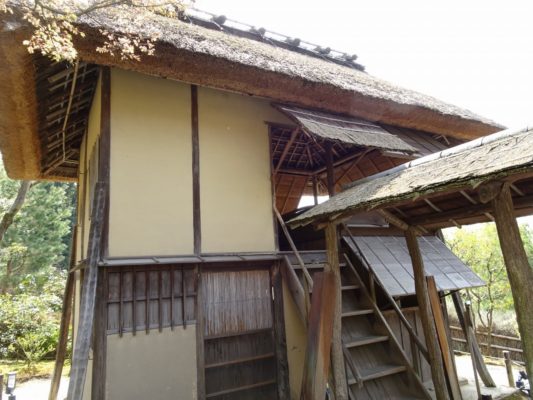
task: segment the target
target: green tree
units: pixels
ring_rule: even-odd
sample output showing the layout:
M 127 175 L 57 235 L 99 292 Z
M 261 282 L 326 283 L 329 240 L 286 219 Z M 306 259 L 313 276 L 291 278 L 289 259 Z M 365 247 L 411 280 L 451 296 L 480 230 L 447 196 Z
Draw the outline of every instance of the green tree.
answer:
M 71 220 L 73 212 L 72 197 L 74 192 L 68 184 L 42 182 L 33 183 L 19 212 L 14 216 L 12 225 L 8 228 L 0 244 L 0 293 L 14 292 L 26 275 L 31 274 L 39 285 L 43 284 L 52 269 L 65 269 L 68 250 L 68 244 L 71 232 Z M 0 208 L 4 212 L 9 209 L 17 192 L 18 183 L 8 179 L 2 167 L 0 171 Z
M 486 282 L 486 286 L 469 290 L 469 294 L 472 304 L 476 324 L 482 326 L 490 336 L 494 329 L 495 313 L 500 312 L 514 311 L 512 295 L 495 225 L 491 222 L 474 229 L 456 229 L 446 235 L 447 243 L 455 254 L 470 267 Z M 533 261 L 533 232 L 529 226 L 524 224 L 520 226 L 522 237 L 530 262 Z

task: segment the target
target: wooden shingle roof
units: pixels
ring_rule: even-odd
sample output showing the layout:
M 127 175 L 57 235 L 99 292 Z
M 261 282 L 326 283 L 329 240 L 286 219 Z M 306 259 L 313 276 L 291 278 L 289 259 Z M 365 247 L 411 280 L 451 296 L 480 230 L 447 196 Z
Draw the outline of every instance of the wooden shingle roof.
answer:
M 354 240 L 380 281 L 392 296 L 405 296 L 415 294 L 415 288 L 412 265 L 405 238 L 401 236 L 353 236 Z M 420 249 L 423 259 L 426 273 L 435 277 L 436 284 L 439 291 L 445 291 L 484 286 L 485 282 L 480 278 L 451 251 L 441 240 L 434 236 L 423 236 L 418 238 Z M 357 254 L 359 252 L 350 239 L 345 239 L 346 244 Z

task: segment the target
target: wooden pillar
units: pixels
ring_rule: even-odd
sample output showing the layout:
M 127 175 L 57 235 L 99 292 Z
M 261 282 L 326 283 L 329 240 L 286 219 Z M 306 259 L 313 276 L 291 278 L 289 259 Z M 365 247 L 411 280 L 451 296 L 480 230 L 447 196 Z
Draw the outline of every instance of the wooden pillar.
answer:
M 198 103 L 198 89 L 196 85 L 191 85 L 191 119 L 192 141 L 192 170 L 193 174 L 192 178 L 193 190 L 193 230 L 194 254 L 198 256 L 201 252 L 201 227 L 200 194 L 200 161 L 199 138 L 199 126 Z
M 427 347 L 431 372 L 437 400 L 448 400 L 448 395 L 444 371 L 442 354 L 437 339 L 437 335 L 433 315 L 431 310 L 423 262 L 418 243 L 416 231 L 412 227 L 408 227 L 405 233 L 406 240 L 413 267 L 416 295 L 419 307 L 419 311 Z
M 329 377 L 331 345 L 333 330 L 333 325 L 334 305 L 331 300 L 335 292 L 335 279 L 331 271 L 323 271 L 315 274 L 315 284 L 313 290 L 313 295 L 307 334 L 307 343 L 302 380 L 301 393 L 301 400 L 325 400 L 326 386 Z
M 504 259 L 513 297 L 519 330 L 522 341 L 528 376 L 533 377 L 533 283 L 533 270 L 528 261 L 514 213 L 514 209 L 509 184 L 505 183 L 492 201 L 496 226 Z
M 313 191 L 314 205 L 318 205 L 318 183 L 317 176 L 315 175 L 313 175 L 312 179 Z
M 335 196 L 335 179 L 334 174 L 333 151 L 333 146 L 331 142 L 325 142 L 326 160 L 327 182 L 328 193 L 330 197 Z
M 275 341 L 275 348 L 277 365 L 278 399 L 290 399 L 289 369 L 287 357 L 284 306 L 281 267 L 279 261 L 271 268 L 271 281 L 274 295 L 273 308 L 274 331 Z
M 509 351 L 503 351 L 503 355 L 505 362 L 508 384 L 511 387 L 515 387 L 515 381 L 513 375 L 512 362 L 511 358 L 510 353 Z
M 334 310 L 333 331 L 331 351 L 333 379 L 335 390 L 335 400 L 348 400 L 348 394 L 344 359 L 342 345 L 342 327 L 341 320 L 342 308 L 341 281 L 339 261 L 337 226 L 331 223 L 325 228 L 327 259 L 327 271 L 333 272 L 335 287 L 333 300 L 334 302 Z

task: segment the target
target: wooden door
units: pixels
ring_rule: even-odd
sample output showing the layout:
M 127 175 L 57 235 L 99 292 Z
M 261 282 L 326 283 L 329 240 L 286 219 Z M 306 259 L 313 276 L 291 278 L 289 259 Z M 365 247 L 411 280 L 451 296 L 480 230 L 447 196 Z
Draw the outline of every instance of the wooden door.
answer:
M 276 360 L 273 323 L 273 306 L 270 275 L 269 270 L 218 271 L 202 272 L 203 322 L 204 348 L 205 388 L 206 399 L 231 400 L 251 399 L 256 400 L 277 398 L 276 367 Z

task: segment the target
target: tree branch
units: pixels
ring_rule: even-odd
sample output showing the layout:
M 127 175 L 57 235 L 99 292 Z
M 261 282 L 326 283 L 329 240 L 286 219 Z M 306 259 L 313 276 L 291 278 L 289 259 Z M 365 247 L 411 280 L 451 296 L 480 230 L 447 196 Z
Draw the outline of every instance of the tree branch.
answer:
M 12 224 L 16 215 L 20 210 L 25 202 L 26 196 L 31 185 L 31 181 L 22 181 L 20 186 L 16 197 L 13 203 L 7 212 L 3 216 L 0 222 L 0 247 L 2 247 L 3 238 L 7 230 Z

